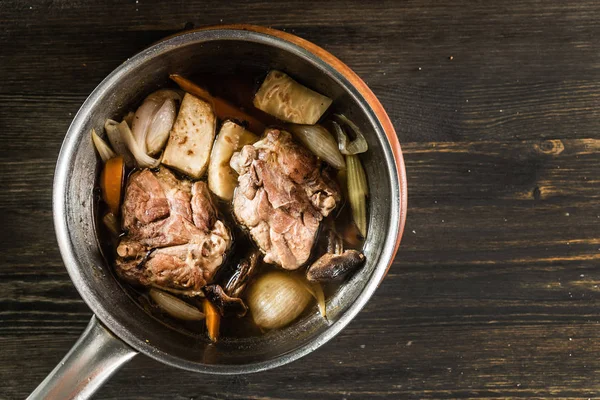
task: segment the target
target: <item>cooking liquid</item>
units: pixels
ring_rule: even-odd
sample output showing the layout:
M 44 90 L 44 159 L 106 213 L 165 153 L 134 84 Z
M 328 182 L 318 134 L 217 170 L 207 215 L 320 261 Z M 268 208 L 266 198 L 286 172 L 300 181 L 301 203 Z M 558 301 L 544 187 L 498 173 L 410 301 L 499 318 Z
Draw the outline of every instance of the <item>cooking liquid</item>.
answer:
M 148 288 L 132 285 L 120 280 L 114 272 L 114 268 L 118 238 L 114 237 L 102 222 L 102 217 L 109 209 L 100 198 L 99 187 L 96 192 L 96 224 L 98 228 L 99 240 L 102 253 L 114 276 L 133 300 L 148 313 L 169 327 L 192 336 L 206 337 L 205 321 L 184 321 L 173 318 L 164 312 L 150 299 Z M 264 119 L 265 114 L 253 107 L 252 102 L 253 95 L 266 75 L 266 71 L 255 71 L 251 73 L 246 70 L 242 73 L 238 72 L 233 75 L 219 75 L 196 77 L 192 76 L 191 80 L 208 89 L 212 95 L 226 99 L 257 118 Z M 214 282 L 224 287 L 233 273 L 239 261 L 257 249 L 247 231 L 235 222 L 231 204 L 220 200 L 213 196 L 213 201 L 219 212 L 219 219 L 223 220 L 232 234 L 232 244 L 225 257 L 222 265 L 215 276 Z M 337 232 L 344 238 L 344 248 L 361 250 L 363 246 L 363 239 L 356 232 L 348 204 L 343 200 L 332 214 Z M 253 322 L 250 311 L 242 318 L 230 317 L 221 319 L 220 338 L 248 337 L 261 335 L 263 331 Z M 252 280 L 271 270 L 283 271 L 302 277 L 307 267 L 302 267 L 295 271 L 286 271 L 279 267 L 259 261 L 253 279 L 246 285 L 246 291 L 252 284 Z M 325 252 L 327 245 L 327 238 L 322 229 L 319 233 L 308 266 Z M 322 284 L 326 299 L 333 295 L 344 281 Z M 183 300 L 203 311 L 201 297 L 193 298 L 177 295 Z M 298 319 L 306 315 L 319 312 L 315 300 Z M 343 198 L 345 196 L 345 182 L 339 182 Z M 172 170 L 179 179 L 190 179 L 185 176 Z M 219 121 L 218 128 L 223 121 Z M 134 171 L 129 171 L 128 176 Z

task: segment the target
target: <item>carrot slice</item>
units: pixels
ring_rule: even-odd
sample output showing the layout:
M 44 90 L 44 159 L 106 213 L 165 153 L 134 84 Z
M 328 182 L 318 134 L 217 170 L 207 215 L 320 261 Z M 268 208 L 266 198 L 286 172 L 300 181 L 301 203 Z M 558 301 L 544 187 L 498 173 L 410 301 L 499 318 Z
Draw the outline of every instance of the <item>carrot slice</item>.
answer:
M 205 317 L 208 334 L 211 341 L 215 342 L 219 339 L 220 319 L 220 315 L 218 311 L 215 306 L 206 299 L 204 299 L 203 306 Z
M 249 130 L 256 134 L 262 134 L 265 128 L 265 124 L 256 118 L 242 111 L 237 107 L 223 99 L 213 96 L 205 89 L 199 86 L 178 74 L 171 74 L 170 78 L 183 90 L 198 97 L 212 105 L 215 113 L 219 119 L 224 120 L 229 118 L 244 121 L 248 124 L 248 130 Z
M 114 215 L 118 215 L 119 213 L 124 176 L 124 160 L 122 156 L 118 156 L 107 160 L 101 175 L 101 185 L 102 197 Z

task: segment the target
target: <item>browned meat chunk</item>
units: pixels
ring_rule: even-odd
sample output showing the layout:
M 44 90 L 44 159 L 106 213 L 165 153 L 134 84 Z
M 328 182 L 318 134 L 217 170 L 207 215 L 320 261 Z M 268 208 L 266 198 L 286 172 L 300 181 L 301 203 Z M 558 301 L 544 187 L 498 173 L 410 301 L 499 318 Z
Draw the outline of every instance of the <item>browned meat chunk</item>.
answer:
M 297 269 L 308 260 L 322 219 L 330 213 L 340 201 L 340 192 L 338 186 L 320 167 L 320 161 L 306 149 L 293 141 L 289 133 L 275 129 L 267 130 L 265 137 L 253 145 L 247 145 L 239 152 L 234 154 L 231 160 L 231 166 L 239 173 L 238 186 L 234 194 L 233 205 L 234 213 L 239 222 L 246 226 L 254 240 L 265 255 L 264 260 L 290 270 Z
M 224 255 L 230 244 L 231 238 L 229 231 L 217 217 L 216 211 L 205 183 L 179 180 L 164 167 L 157 172 L 146 170 L 134 173 L 129 179 L 122 208 L 123 218 L 123 227 L 127 234 L 118 245 L 116 271 L 120 277 L 131 283 L 158 287 L 172 292 L 190 295 L 196 295 L 201 293 L 200 289 L 210 282 L 223 260 Z
M 123 224 L 125 229 L 134 230 L 138 227 L 160 219 L 169 215 L 169 204 L 165 194 L 159 182 L 153 174 L 146 170 L 136 174 L 129 181 L 127 189 L 127 200 L 123 205 Z

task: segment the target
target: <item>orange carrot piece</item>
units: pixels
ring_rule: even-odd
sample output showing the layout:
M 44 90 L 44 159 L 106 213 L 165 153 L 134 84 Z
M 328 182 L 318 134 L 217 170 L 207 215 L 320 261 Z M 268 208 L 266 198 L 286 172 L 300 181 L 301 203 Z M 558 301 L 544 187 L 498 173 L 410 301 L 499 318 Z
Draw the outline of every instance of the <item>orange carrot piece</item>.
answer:
M 181 89 L 193 95 L 194 95 L 211 104 L 218 118 L 222 120 L 230 118 L 246 122 L 248 125 L 248 130 L 256 134 L 261 135 L 265 129 L 265 124 L 256 118 L 240 110 L 239 108 L 223 99 L 217 97 L 213 97 L 208 91 L 178 74 L 171 74 L 170 77 Z
M 208 300 L 204 298 L 203 306 L 208 334 L 211 341 L 215 342 L 219 339 L 220 320 L 221 316 L 215 306 Z
M 103 199 L 109 207 L 111 212 L 115 215 L 119 214 L 120 205 L 122 194 L 122 190 L 124 179 L 124 160 L 122 156 L 118 156 L 107 160 L 102 171 L 100 183 Z

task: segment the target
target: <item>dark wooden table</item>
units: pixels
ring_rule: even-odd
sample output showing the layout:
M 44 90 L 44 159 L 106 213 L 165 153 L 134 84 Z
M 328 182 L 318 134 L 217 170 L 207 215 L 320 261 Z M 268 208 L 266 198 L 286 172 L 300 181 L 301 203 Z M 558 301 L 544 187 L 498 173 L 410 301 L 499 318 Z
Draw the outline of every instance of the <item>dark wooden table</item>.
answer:
M 107 2 L 1 0 L 0 15 L 0 398 L 23 398 L 44 378 L 76 340 L 92 315 L 69 280 L 58 251 L 52 224 L 51 191 L 55 160 L 68 125 L 85 98 L 104 77 L 128 57 L 157 40 L 178 31 L 204 25 L 226 23 L 251 23 L 276 27 L 301 36 L 336 54 L 366 80 L 388 111 L 403 144 L 409 183 L 409 214 L 404 239 L 390 274 L 363 312 L 339 336 L 314 353 L 290 365 L 256 375 L 231 377 L 204 376 L 170 368 L 139 355 L 98 392 L 98 399 L 215 399 L 236 398 L 314 399 L 524 397 L 594 397 L 600 395 L 600 235 L 600 4 L 596 1 L 490 1 L 424 0 L 373 2 L 363 0 L 338 2 L 314 1 L 257 2 L 132 0 Z

